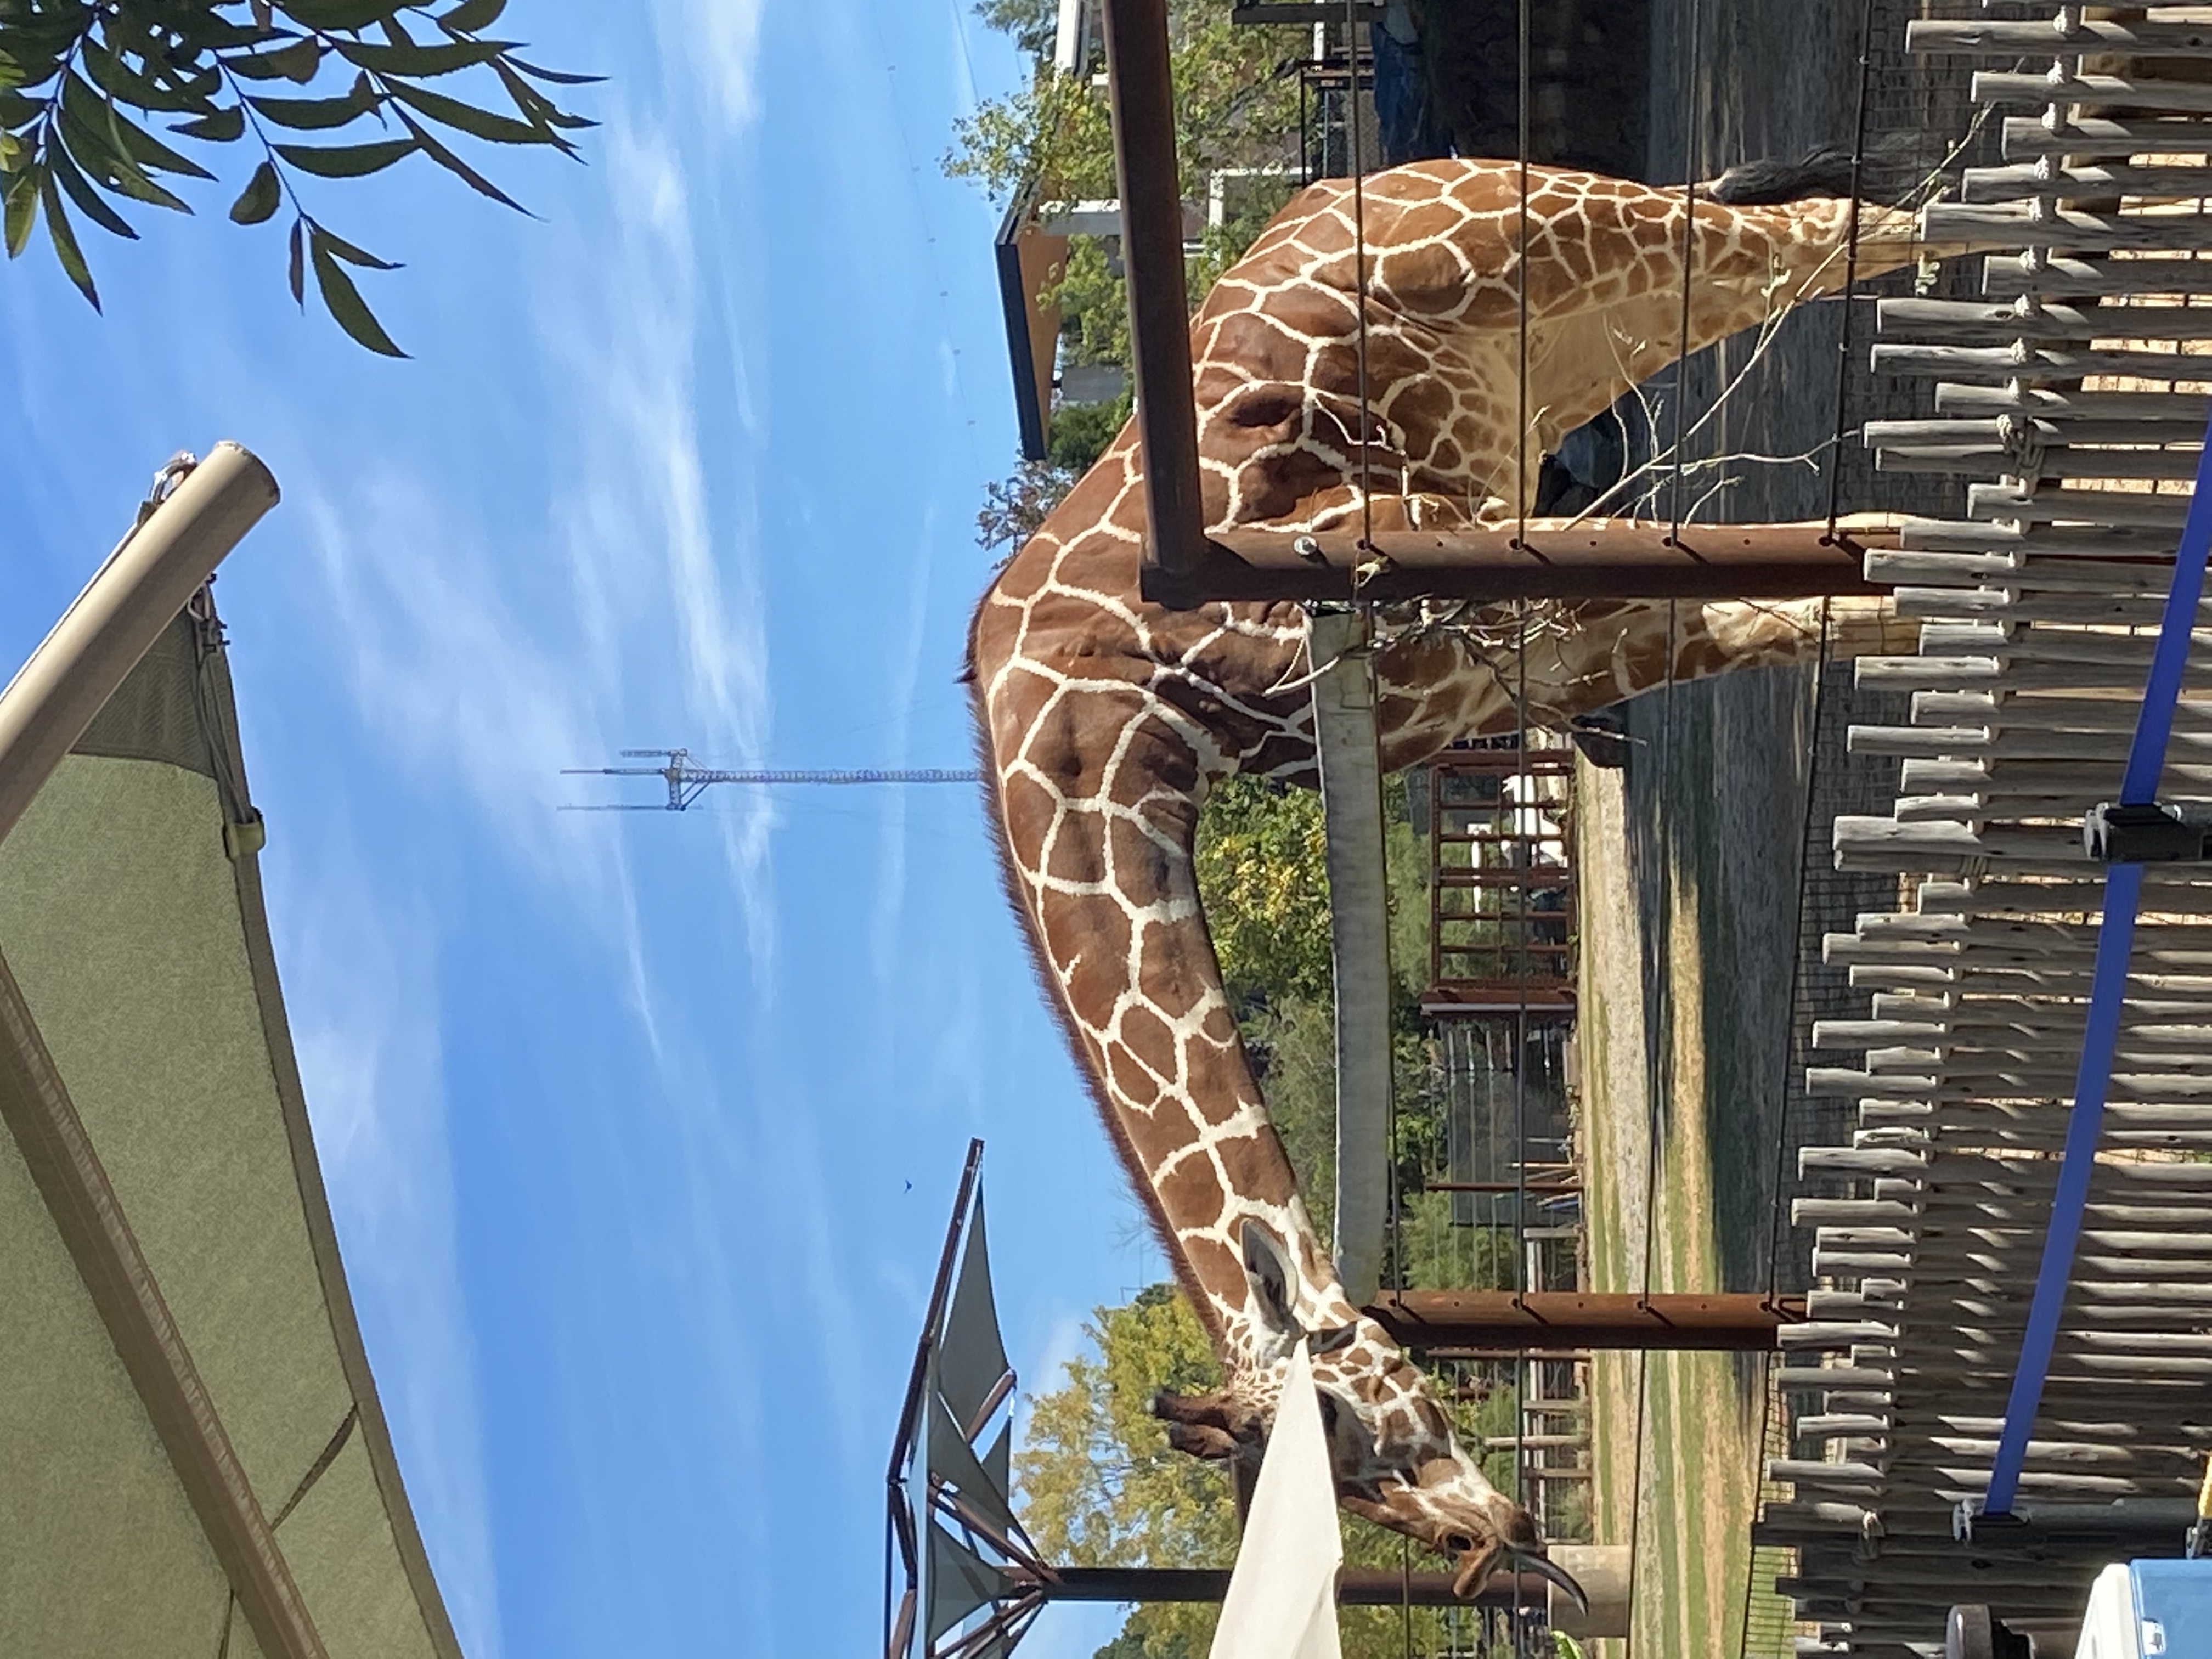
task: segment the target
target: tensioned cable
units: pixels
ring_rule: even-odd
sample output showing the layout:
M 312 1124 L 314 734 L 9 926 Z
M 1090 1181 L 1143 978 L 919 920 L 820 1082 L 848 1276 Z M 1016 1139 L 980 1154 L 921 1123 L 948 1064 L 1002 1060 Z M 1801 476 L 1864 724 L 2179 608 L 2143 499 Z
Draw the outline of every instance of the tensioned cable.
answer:
M 1528 1144 L 1527 1108 L 1529 951 L 1527 885 L 1534 869 L 1533 844 L 1527 836 L 1529 785 L 1527 703 L 1528 610 L 1526 598 L 1516 599 L 1516 743 L 1522 799 L 1512 805 L 1522 866 L 1516 888 L 1517 984 L 1513 1054 L 1516 1166 L 1515 1224 L 1516 1304 L 1525 1309 L 1530 1276 L 1527 1234 Z M 1530 0 L 1519 0 L 1516 20 L 1516 161 L 1517 164 L 1516 343 L 1516 544 L 1525 547 L 1528 510 L 1528 425 L 1530 109 L 1532 97 Z M 1527 1382 L 1533 1361 L 1525 1347 L 1514 1364 L 1513 1468 L 1516 1500 L 1526 1506 L 1528 1498 Z M 1510 1626 L 1516 1652 L 1522 1650 L 1531 1621 L 1519 1616 L 1519 1561 L 1516 1556 L 1516 1615 Z
M 1850 195 L 1847 214 L 1844 310 L 1840 325 L 1839 357 L 1832 445 L 1827 461 L 1827 495 L 1826 540 L 1834 542 L 1841 483 L 1841 456 L 1846 422 L 1853 318 L 1858 259 L 1871 64 L 1871 38 L 1875 0 L 1866 0 L 1863 13 L 1859 61 L 1859 80 L 1854 128 Z
M 1364 203 L 1364 159 L 1359 105 L 1359 64 L 1358 0 L 1346 0 L 1347 76 L 1346 117 L 1352 173 L 1354 232 L 1357 374 L 1359 430 L 1353 435 L 1358 446 L 1361 504 L 1361 551 L 1369 552 L 1372 536 L 1372 417 L 1369 371 L 1369 331 Z M 1353 560 L 1352 578 L 1354 598 L 1358 595 L 1361 560 Z

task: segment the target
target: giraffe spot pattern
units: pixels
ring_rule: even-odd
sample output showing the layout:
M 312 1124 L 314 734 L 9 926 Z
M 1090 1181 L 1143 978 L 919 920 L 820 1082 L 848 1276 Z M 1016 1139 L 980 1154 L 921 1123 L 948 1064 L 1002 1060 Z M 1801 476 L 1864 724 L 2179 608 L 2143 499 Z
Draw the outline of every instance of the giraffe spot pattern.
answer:
M 1190 841 L 1206 792 L 1237 771 L 1309 784 L 1314 775 L 1306 617 L 1291 605 L 1217 605 L 1169 613 L 1138 593 L 1146 507 L 1135 434 L 1127 428 L 984 594 L 970 631 L 971 684 L 993 767 L 1010 889 L 1073 1042 L 1197 1308 L 1224 1352 L 1230 1395 L 1266 1421 L 1279 1387 L 1279 1347 L 1249 1297 L 1240 1245 L 1246 1220 L 1261 1223 L 1292 1251 L 1297 1317 L 1314 1329 L 1358 1321 L 1358 1340 L 1316 1361 L 1316 1381 L 1357 1412 L 1374 1449 L 1361 1466 L 1338 1468 L 1340 1489 L 1416 1537 L 1506 1537 L 1528 1522 L 1491 1491 L 1414 1366 L 1351 1306 L 1308 1218 L 1238 1040 L 1198 902 Z M 1844 203 L 1737 210 L 1585 173 L 1533 168 L 1525 213 L 1513 165 L 1437 161 L 1370 176 L 1358 205 L 1344 180 L 1304 191 L 1213 289 L 1191 324 L 1203 503 L 1211 523 L 1291 530 L 1493 522 L 1529 490 L 1542 448 L 1673 357 L 1680 317 L 1685 230 L 1692 244 L 1692 347 L 1765 320 L 1772 308 L 1841 286 Z M 1480 612 L 1463 626 L 1424 629 L 1417 611 L 1374 662 L 1385 764 L 1415 764 L 1458 737 L 1560 722 L 1670 679 L 1806 657 L 1818 639 L 1818 605 L 1592 604 Z M 1909 217 L 1866 211 L 1860 275 L 1916 258 Z M 1896 648 L 1894 622 L 1872 604 L 1839 604 L 1837 649 Z

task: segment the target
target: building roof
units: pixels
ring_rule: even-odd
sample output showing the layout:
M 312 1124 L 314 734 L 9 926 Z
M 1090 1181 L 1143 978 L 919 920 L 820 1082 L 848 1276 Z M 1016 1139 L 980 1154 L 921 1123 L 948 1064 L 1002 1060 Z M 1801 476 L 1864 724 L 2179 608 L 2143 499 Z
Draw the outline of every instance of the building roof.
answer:
M 1040 461 L 1047 457 L 1057 343 L 1061 318 L 1056 296 L 1067 252 L 1067 236 L 1044 232 L 1036 222 L 1036 191 L 1034 186 L 1018 193 L 1001 222 L 994 248 L 1013 380 L 1022 456 Z
M 59 1659 L 196 1655 L 238 1659 L 460 1659 L 408 1501 L 344 1280 L 279 988 L 258 866 L 261 821 L 251 805 L 219 629 L 204 591 L 137 663 L 0 844 L 0 1652 Z

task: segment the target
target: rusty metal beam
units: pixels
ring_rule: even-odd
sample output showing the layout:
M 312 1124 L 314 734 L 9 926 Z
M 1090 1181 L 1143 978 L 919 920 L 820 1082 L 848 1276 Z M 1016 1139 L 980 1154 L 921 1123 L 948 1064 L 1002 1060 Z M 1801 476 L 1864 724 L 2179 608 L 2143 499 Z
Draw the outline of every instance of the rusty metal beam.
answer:
M 1136 407 L 1147 495 L 1149 532 L 1145 556 L 1146 583 L 1156 578 L 1179 592 L 1208 558 L 1200 500 L 1180 187 L 1176 164 L 1166 0 L 1106 0 L 1102 15 L 1122 219 L 1122 251 L 1130 304 Z
M 1225 1596 L 1231 1576 L 1227 1569 L 1106 1568 L 1062 1567 L 1049 1582 L 1016 1572 L 1015 1579 L 1046 1600 L 1095 1602 L 1220 1602 Z M 1339 1576 L 1337 1600 L 1341 1606 L 1474 1606 L 1544 1607 L 1548 1595 L 1546 1581 L 1531 1574 L 1494 1573 L 1472 1601 L 1452 1595 L 1453 1575 L 1442 1572 L 1401 1572 L 1346 1568 Z
M 1370 540 L 1347 530 L 1313 534 L 1235 528 L 1208 538 L 1201 501 L 1165 0 L 1105 0 L 1103 16 L 1130 310 L 1137 412 L 1149 519 L 1140 581 L 1144 598 L 1176 610 L 1219 601 L 1580 599 L 1771 599 L 1878 592 L 1860 569 L 1865 550 L 1897 545 L 1893 532 L 1857 521 L 1807 524 L 1686 527 L 1678 539 L 1661 526 L 1623 520 L 1530 521 L 1523 536 L 1516 526 L 1377 533 Z
M 1805 1319 L 1802 1298 L 1767 1297 L 1755 1293 L 1614 1293 L 1407 1290 L 1391 1293 L 1364 1311 L 1403 1346 L 1418 1349 L 1520 1350 L 1653 1349 L 1759 1352 L 1776 1348 L 1778 1328 Z
M 1304 537 L 1276 531 L 1231 529 L 1212 537 L 1200 562 L 1186 574 L 1146 565 L 1146 597 L 1172 605 L 1225 600 L 1363 599 L 1389 603 L 1425 597 L 1498 602 L 1524 599 L 1771 599 L 1879 592 L 1862 573 L 1864 552 L 1898 546 L 1894 519 L 1869 514 L 1839 521 L 1832 537 L 1826 522 L 1685 526 L 1677 538 L 1665 526 L 1629 520 L 1529 520 L 1524 536 L 1515 526 L 1377 532 L 1365 542 L 1350 530 Z

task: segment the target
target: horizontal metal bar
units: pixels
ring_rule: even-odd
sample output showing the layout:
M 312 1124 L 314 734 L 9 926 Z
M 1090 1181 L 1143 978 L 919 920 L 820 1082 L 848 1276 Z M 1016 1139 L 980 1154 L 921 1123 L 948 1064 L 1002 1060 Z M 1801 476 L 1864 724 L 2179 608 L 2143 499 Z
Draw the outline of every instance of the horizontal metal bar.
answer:
M 1656 1349 L 1758 1352 L 1776 1348 L 1778 1328 L 1805 1318 L 1803 1299 L 1746 1293 L 1656 1293 L 1647 1297 L 1628 1293 L 1407 1291 L 1393 1292 L 1364 1311 L 1401 1345 L 1415 1348 Z
M 1219 1602 L 1225 1598 L 1231 1573 L 1226 1569 L 1124 1568 L 1057 1568 L 1049 1582 L 1016 1575 L 1024 1586 L 1048 1601 L 1098 1602 Z M 1474 1598 L 1462 1599 L 1452 1593 L 1452 1574 L 1346 1568 L 1337 1577 L 1337 1600 L 1340 1605 L 1447 1607 L 1470 1605 L 1541 1607 L 1547 1604 L 1547 1582 L 1531 1573 L 1495 1572 Z
M 62 759 L 148 649 L 240 539 L 278 500 L 278 486 L 262 462 L 245 448 L 227 441 L 219 442 L 122 541 L 0 695 L 0 840 L 3 840 Z
M 1350 530 L 1308 534 L 1239 527 L 1210 537 L 1203 556 L 1186 576 L 1150 562 L 1145 570 L 1145 597 L 1175 608 L 1217 601 L 1403 600 L 1425 597 L 1499 601 L 1523 599 L 1779 599 L 1875 592 L 1859 568 L 1865 550 L 1896 547 L 1895 519 L 1887 515 L 1853 515 L 1830 537 L 1825 522 L 1684 526 L 1677 538 L 1663 525 L 1627 520 L 1529 520 L 1524 535 L 1514 526 L 1457 527 L 1449 532 L 1391 531 L 1364 538 Z

